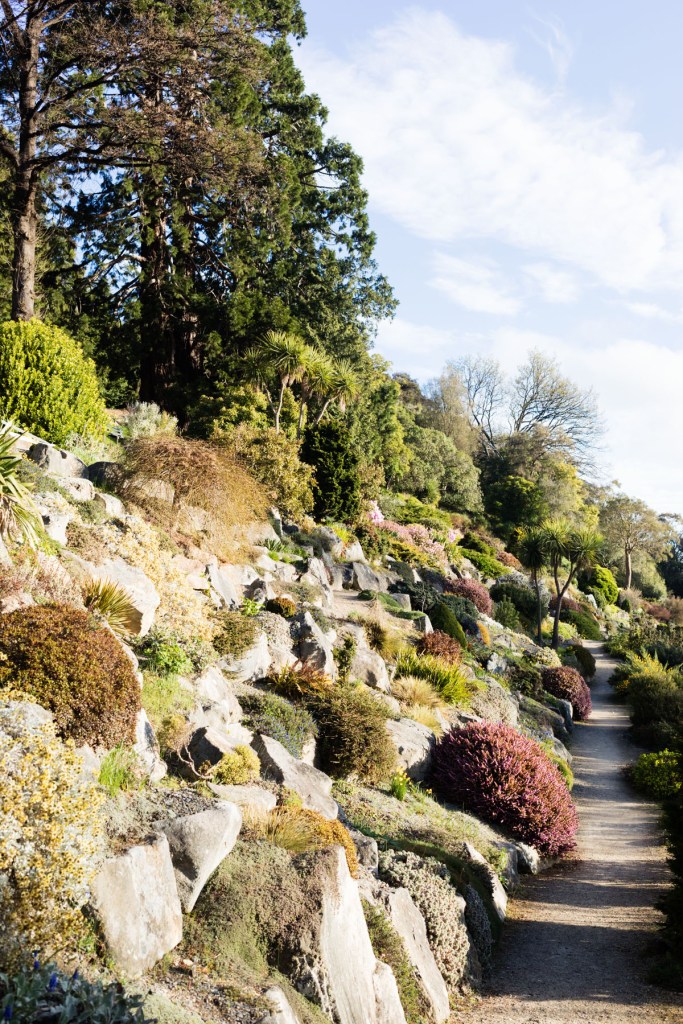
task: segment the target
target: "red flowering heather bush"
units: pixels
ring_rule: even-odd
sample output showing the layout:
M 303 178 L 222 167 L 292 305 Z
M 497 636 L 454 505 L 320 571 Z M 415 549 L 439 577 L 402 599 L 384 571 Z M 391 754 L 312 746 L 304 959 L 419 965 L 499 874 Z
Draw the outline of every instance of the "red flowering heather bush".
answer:
M 450 592 L 470 600 L 480 613 L 491 616 L 493 608 L 493 603 L 488 590 L 482 583 L 471 579 L 461 579 L 452 583 L 449 587 Z
M 511 553 L 507 551 L 501 551 L 496 554 L 497 560 L 503 565 L 511 569 L 520 570 L 522 569 L 522 563 Z
M 661 622 L 665 623 L 671 621 L 672 615 L 670 609 L 660 604 L 645 604 L 645 611 L 651 616 Z
M 584 721 L 590 716 L 592 709 L 592 703 L 590 691 L 584 679 L 577 670 L 568 666 L 554 668 L 547 668 L 543 671 L 542 680 L 543 688 L 552 695 L 558 698 L 570 701 L 573 707 L 573 718 L 579 721 Z
M 512 727 L 493 723 L 478 723 L 448 732 L 437 745 L 434 752 L 433 777 L 434 786 L 443 798 L 506 830 L 515 838 L 534 846 L 543 854 L 555 856 L 573 849 L 578 828 L 578 817 L 565 783 L 559 771 L 536 742 L 521 735 Z
M 462 660 L 462 654 L 463 648 L 459 642 L 443 631 L 436 629 L 432 633 L 424 635 L 418 645 L 419 654 L 426 654 L 441 658 L 449 664 L 458 666 Z

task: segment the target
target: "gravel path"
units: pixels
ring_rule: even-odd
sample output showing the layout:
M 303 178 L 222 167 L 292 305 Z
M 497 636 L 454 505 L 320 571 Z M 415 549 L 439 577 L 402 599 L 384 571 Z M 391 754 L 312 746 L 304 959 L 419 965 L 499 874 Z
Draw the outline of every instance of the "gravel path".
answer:
M 654 935 L 660 916 L 653 905 L 669 880 L 655 805 L 641 801 L 626 783 L 620 769 L 634 758 L 635 752 L 626 735 L 629 723 L 626 709 L 614 703 L 607 681 L 614 667 L 601 644 L 590 645 L 599 664 L 592 690 L 594 711 L 589 723 L 576 729 L 572 748 L 576 781 L 574 792 L 581 818 L 578 857 L 528 882 L 520 897 L 512 901 L 512 918 L 507 924 L 488 990 L 478 1006 L 458 1017 L 469 1024 L 669 1024 L 683 1024 L 683 997 L 650 986 L 643 980 L 644 948 Z

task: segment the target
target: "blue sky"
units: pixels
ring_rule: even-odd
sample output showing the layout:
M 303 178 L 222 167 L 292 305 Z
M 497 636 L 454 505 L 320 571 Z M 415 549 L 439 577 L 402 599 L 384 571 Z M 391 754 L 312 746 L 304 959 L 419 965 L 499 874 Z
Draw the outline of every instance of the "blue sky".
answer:
M 425 380 L 437 374 L 446 361 L 473 352 L 496 356 L 510 371 L 535 347 L 555 357 L 569 376 L 595 390 L 609 425 L 601 473 L 662 510 L 683 512 L 683 486 L 677 451 L 683 431 L 683 100 L 680 41 L 683 37 L 683 4 L 575 0 L 553 4 L 504 0 L 406 4 L 384 0 L 304 0 L 310 34 L 297 54 L 309 89 L 318 93 L 330 110 L 329 131 L 351 142 L 364 159 L 372 223 L 378 237 L 378 261 L 395 288 L 400 305 L 395 321 L 381 326 L 376 347 L 397 367 Z

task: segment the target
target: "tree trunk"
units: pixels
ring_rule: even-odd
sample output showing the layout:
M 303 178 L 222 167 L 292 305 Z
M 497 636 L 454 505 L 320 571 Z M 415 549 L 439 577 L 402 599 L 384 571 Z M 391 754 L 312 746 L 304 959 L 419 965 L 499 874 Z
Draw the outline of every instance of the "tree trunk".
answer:
M 41 28 L 40 20 L 28 16 L 24 34 L 25 44 L 21 64 L 19 88 L 19 112 L 20 120 L 18 161 L 15 172 L 12 219 L 14 250 L 12 272 L 12 319 L 17 320 L 30 320 L 35 314 L 35 295 L 37 228 L 36 198 L 38 185 L 38 175 L 35 167 L 36 147 L 35 123 L 36 119 L 39 47 Z
M 632 554 L 630 549 L 626 549 L 625 552 L 626 583 L 625 589 L 630 589 L 632 581 Z
M 540 582 L 538 576 L 538 572 L 535 570 L 533 574 L 533 580 L 536 592 L 537 602 L 537 642 L 540 647 L 542 644 L 542 624 L 543 620 L 541 590 Z

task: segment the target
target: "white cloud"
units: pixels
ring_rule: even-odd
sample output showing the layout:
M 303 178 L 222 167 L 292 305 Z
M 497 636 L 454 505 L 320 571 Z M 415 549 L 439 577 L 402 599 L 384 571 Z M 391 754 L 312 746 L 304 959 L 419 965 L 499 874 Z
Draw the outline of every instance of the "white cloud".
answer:
M 534 16 L 540 30 L 530 30 L 530 34 L 534 40 L 548 55 L 554 68 L 560 85 L 564 84 L 573 58 L 574 48 L 570 39 L 565 30 L 563 22 L 558 18 L 547 20 L 535 15 Z
M 510 293 L 504 281 L 491 265 L 483 262 L 475 263 L 447 255 L 439 252 L 434 259 L 435 276 L 431 282 L 432 286 L 444 293 L 451 301 L 471 311 L 492 314 L 513 316 L 521 310 L 521 301 Z
M 679 323 L 683 322 L 683 314 L 679 313 L 675 313 L 655 303 L 647 302 L 632 302 L 626 304 L 627 309 L 631 312 L 640 317 L 674 323 Z
M 300 54 L 308 86 L 319 92 L 331 109 L 331 130 L 352 142 L 365 159 L 367 183 L 374 205 L 411 232 L 438 245 L 484 238 L 520 249 L 545 261 L 557 260 L 591 275 L 595 280 L 620 291 L 657 284 L 679 289 L 683 280 L 683 159 L 647 149 L 642 136 L 624 126 L 623 113 L 616 105 L 598 116 L 525 76 L 516 65 L 514 48 L 503 42 L 464 35 L 443 13 L 414 9 L 399 15 L 389 27 L 379 30 L 344 60 L 305 46 Z
M 524 273 L 534 282 L 544 301 L 554 304 L 567 304 L 576 302 L 580 294 L 579 284 L 573 275 L 558 269 L 547 263 L 536 263 L 523 266 Z

